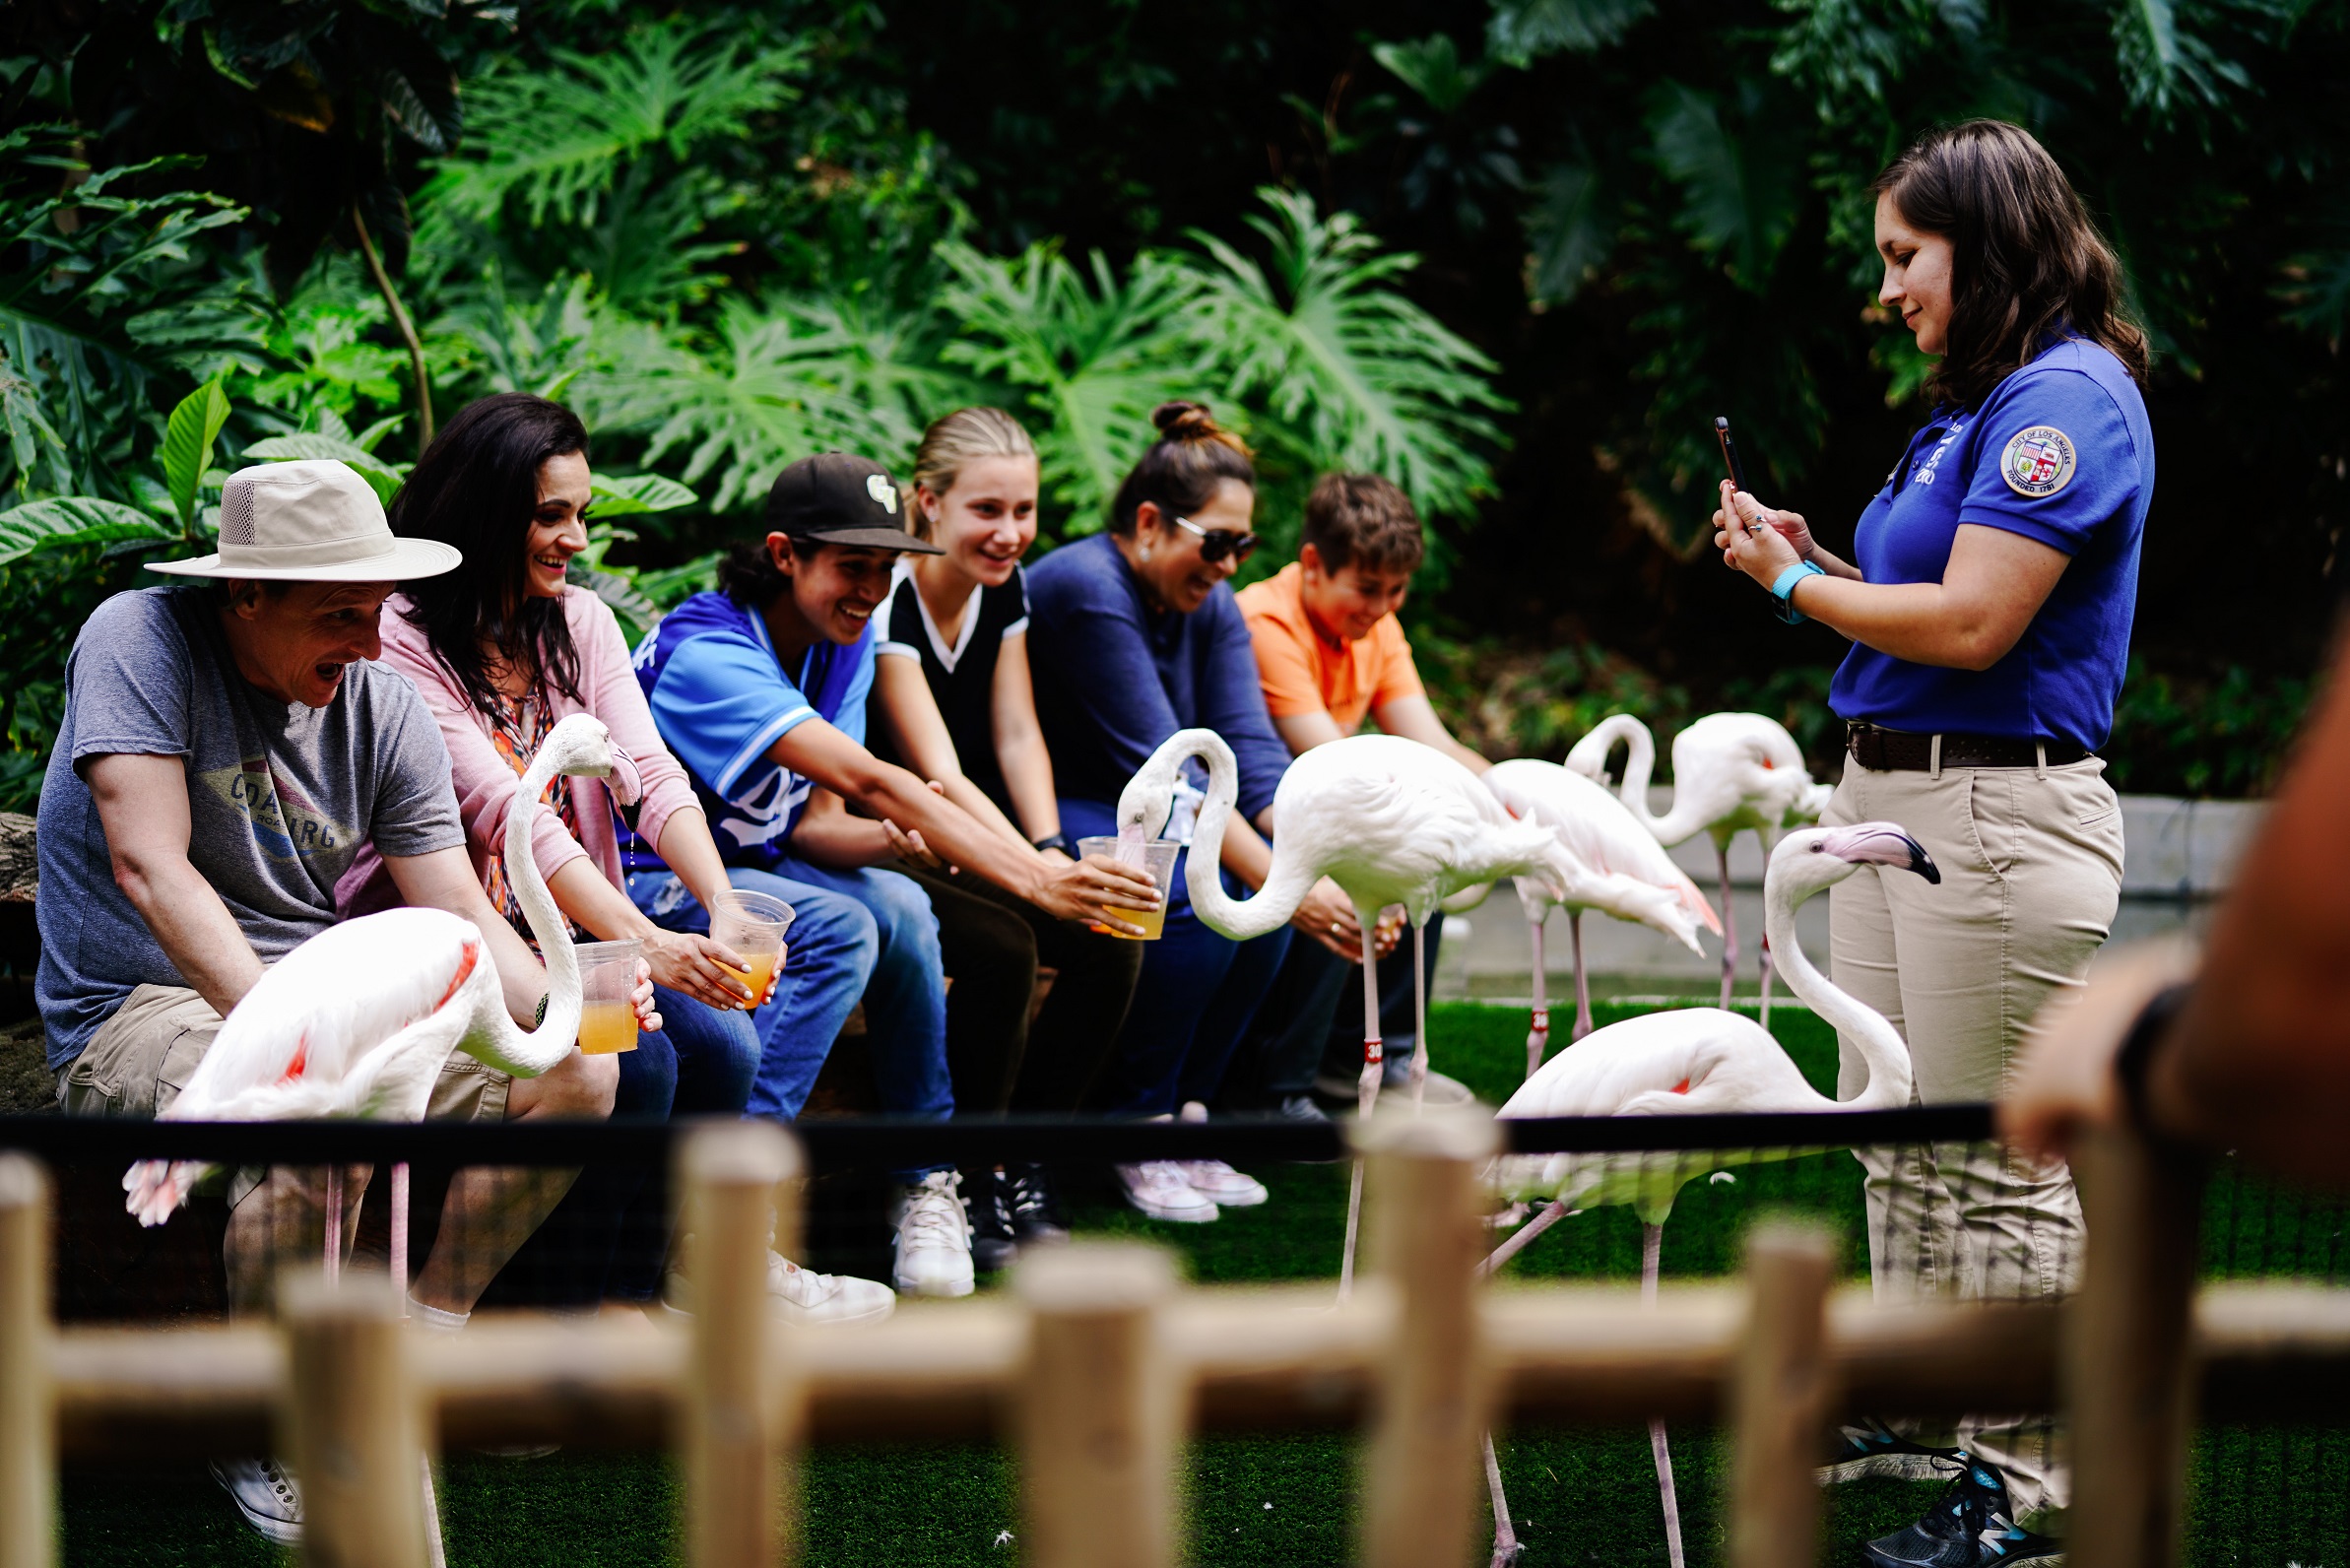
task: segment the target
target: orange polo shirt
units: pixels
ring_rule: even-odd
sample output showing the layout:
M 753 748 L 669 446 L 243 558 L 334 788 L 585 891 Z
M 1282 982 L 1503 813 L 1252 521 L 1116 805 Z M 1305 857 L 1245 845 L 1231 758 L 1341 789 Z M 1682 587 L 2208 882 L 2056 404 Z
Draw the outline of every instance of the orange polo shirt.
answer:
M 1343 735 L 1356 734 L 1369 711 L 1401 698 L 1424 694 L 1407 639 L 1395 615 L 1384 616 L 1367 635 L 1347 645 L 1328 640 L 1316 630 L 1302 604 L 1302 567 L 1293 562 L 1273 576 L 1241 590 L 1236 597 L 1251 633 L 1263 690 L 1271 716 L 1277 718 L 1327 710 Z

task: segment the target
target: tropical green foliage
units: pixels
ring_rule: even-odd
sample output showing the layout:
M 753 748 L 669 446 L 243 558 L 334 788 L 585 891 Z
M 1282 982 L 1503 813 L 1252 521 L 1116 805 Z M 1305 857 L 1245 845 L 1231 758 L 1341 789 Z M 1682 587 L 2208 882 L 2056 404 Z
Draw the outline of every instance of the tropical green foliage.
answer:
M 1711 502 L 1713 415 L 1731 415 L 1755 476 L 1836 544 L 1914 421 L 1928 362 L 1875 311 L 1866 181 L 1921 127 L 1971 112 L 2021 119 L 2057 154 L 2123 253 L 2162 360 L 2149 395 L 2165 446 L 2126 727 L 2137 787 L 2252 788 L 2321 643 L 2335 520 L 2350 510 L 2350 401 L 2341 396 L 2337 347 L 2350 318 L 2350 234 L 2333 198 L 2350 141 L 2350 0 L 1493 0 L 1466 11 L 1425 0 L 1013 8 L 955 0 L 479 3 L 99 0 L 0 12 L 0 659 L 10 674 L 0 803 L 28 798 L 53 717 L 61 652 L 96 597 L 135 583 L 146 555 L 203 541 L 224 471 L 246 459 L 337 457 L 389 496 L 422 443 L 424 381 L 441 413 L 500 389 L 563 397 L 590 422 L 602 486 L 584 576 L 636 627 L 694 586 L 784 461 L 835 445 L 902 464 L 930 418 L 973 400 L 1015 410 L 1040 444 L 1047 543 L 1094 529 L 1162 399 L 1206 398 L 1259 449 L 1261 528 L 1283 545 L 1315 472 L 1341 464 L 1389 474 L 1429 517 L 1437 549 L 1410 615 L 1450 711 L 1495 746 L 1547 752 L 1606 706 L 1761 704 L 1827 746 L 1819 677 L 1839 650 L 1817 627 L 1788 632 L 1694 545 Z M 2197 549 L 2217 515 L 2234 519 L 2227 551 Z

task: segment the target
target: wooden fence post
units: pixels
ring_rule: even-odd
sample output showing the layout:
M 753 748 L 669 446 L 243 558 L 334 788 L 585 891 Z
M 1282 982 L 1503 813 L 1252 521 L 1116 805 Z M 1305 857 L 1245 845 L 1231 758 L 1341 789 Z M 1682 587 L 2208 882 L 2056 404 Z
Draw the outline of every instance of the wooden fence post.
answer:
M 2191 1353 L 2192 1302 L 2198 1265 L 2203 1177 L 2199 1164 L 2157 1149 L 2132 1133 L 2113 1129 L 2088 1136 L 2073 1159 L 2088 1237 L 2082 1281 L 2064 1313 L 2059 1375 L 2069 1419 L 2074 1491 L 2067 1532 L 2073 1568 L 2165 1568 L 2178 1562 L 2194 1370 Z
M 0 1154 L 0 1568 L 49 1568 L 55 1559 L 56 1528 L 55 1421 L 47 1359 L 52 1331 L 49 1320 L 48 1195 L 45 1175 L 33 1160 L 18 1154 Z
M 408 1331 L 403 1322 L 403 1294 L 386 1275 L 351 1274 L 331 1282 L 317 1266 L 288 1272 L 279 1284 L 279 1310 L 289 1341 L 288 1448 L 303 1496 L 302 1561 L 317 1568 L 423 1568 L 429 1561 L 424 1506 L 424 1421 L 420 1392 L 409 1376 Z
M 1017 1266 L 1015 1286 L 1030 1315 L 1027 1362 L 1017 1419 L 1021 1460 L 1022 1558 L 1029 1568 L 1167 1568 L 1176 1561 L 1174 1478 L 1182 1395 L 1164 1339 L 1161 1313 L 1174 1292 L 1174 1269 L 1164 1253 L 1139 1245 L 1077 1243 L 1037 1253 Z
M 1807 1568 L 1817 1560 L 1821 1495 L 1814 1476 L 1828 1427 L 1833 1392 L 1825 1358 L 1825 1304 L 1834 1276 L 1835 1246 L 1831 1237 L 1815 1225 L 1781 1219 L 1757 1226 L 1746 1248 L 1751 1305 L 1731 1377 L 1730 1410 L 1733 1435 L 1729 1560 L 1733 1568 Z
M 801 1173 L 798 1145 L 773 1122 L 749 1120 L 697 1128 L 684 1142 L 681 1163 L 694 1317 L 684 1418 L 686 1562 L 693 1568 L 772 1568 L 796 1543 L 797 1532 L 786 1528 L 787 1418 L 798 1407 L 785 1379 L 782 1328 L 770 1320 L 766 1257 L 772 1233 L 779 1247 L 793 1246 L 789 1222 L 776 1214 L 779 1184 Z
M 1359 1123 L 1353 1139 L 1370 1165 L 1372 1271 L 1399 1302 L 1397 1342 L 1384 1354 L 1363 1489 L 1361 1562 L 1368 1568 L 1426 1568 L 1466 1562 L 1471 1549 L 1481 1476 L 1480 1448 L 1489 1412 L 1492 1382 L 1476 1301 L 1482 1288 L 1479 1170 L 1501 1145 L 1490 1116 L 1433 1111 Z

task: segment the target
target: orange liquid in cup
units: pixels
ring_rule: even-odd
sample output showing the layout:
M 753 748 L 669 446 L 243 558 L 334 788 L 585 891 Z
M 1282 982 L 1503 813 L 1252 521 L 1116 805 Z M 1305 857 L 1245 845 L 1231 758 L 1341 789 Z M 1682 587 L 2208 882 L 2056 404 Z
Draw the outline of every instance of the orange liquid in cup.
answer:
M 1090 930 L 1124 940 L 1144 941 L 1158 940 L 1162 936 L 1166 910 L 1162 903 L 1158 908 L 1147 911 L 1132 910 L 1119 911 L 1120 918 L 1142 929 L 1141 935 L 1115 930 L 1099 924 L 1090 924 Z
M 740 1004 L 744 1011 L 751 1011 L 764 999 L 775 972 L 777 953 L 752 953 L 747 957 L 748 969 L 728 971 L 748 986 L 751 997 Z
M 637 1046 L 638 1020 L 633 1007 L 627 1002 L 589 1000 L 584 1002 L 579 1032 L 579 1049 L 586 1055 L 613 1054 L 636 1050 Z

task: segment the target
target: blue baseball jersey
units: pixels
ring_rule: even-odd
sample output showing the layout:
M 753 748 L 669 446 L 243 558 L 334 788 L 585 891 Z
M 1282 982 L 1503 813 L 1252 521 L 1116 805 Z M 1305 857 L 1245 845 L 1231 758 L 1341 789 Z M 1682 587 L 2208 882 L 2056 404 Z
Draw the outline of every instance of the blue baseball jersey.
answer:
M 2122 363 L 2098 344 L 2067 338 L 2001 382 L 1976 411 L 1944 408 L 1917 435 L 1857 526 L 1856 562 L 1869 583 L 1941 582 L 1958 527 L 1971 523 L 2022 535 L 2064 553 L 2071 560 L 2014 647 L 1991 668 L 1979 672 L 1911 663 L 1856 643 L 1834 679 L 1830 703 L 1840 716 L 1915 733 L 1946 732 L 2068 741 L 2093 750 L 2106 744 L 2123 676 L 2134 612 L 2142 533 L 2156 479 L 2154 445 L 2142 396 Z
M 804 722 L 820 717 L 862 745 L 866 732 L 866 706 L 874 676 L 874 641 L 870 626 L 850 645 L 820 641 L 805 655 L 796 674 L 786 674 L 761 616 L 719 592 L 697 593 L 667 616 L 636 649 L 633 665 L 662 738 L 688 773 L 727 864 L 769 870 L 786 856 L 786 843 L 804 809 L 813 783 L 766 755 L 777 741 Z M 630 834 L 622 858 L 629 874 L 667 870 L 650 845 Z

